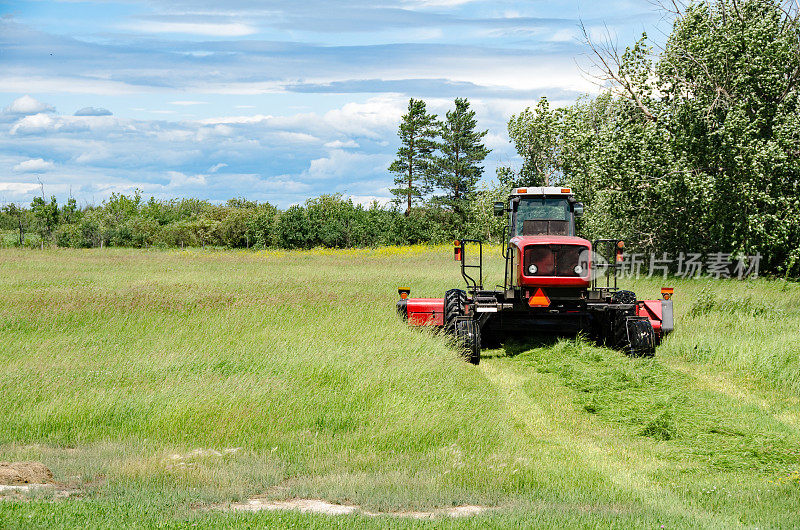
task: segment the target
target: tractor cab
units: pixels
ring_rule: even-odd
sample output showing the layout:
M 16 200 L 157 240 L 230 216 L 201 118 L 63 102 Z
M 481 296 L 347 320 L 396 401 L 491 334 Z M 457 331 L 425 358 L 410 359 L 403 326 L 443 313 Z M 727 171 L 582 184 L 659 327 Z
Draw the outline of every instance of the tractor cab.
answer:
M 583 205 L 577 202 L 571 188 L 549 187 L 529 187 L 512 190 L 507 206 L 502 203 L 495 203 L 495 213 L 501 215 L 507 212 L 509 216 L 507 251 L 503 254 L 506 259 L 506 288 L 517 290 L 521 288 L 544 287 L 566 288 L 571 290 L 589 288 L 592 244 L 587 240 L 576 236 L 575 220 L 583 214 Z
M 533 187 L 531 188 L 518 188 L 512 191 L 507 209 L 503 203 L 495 203 L 495 209 L 496 213 L 510 212 L 511 237 L 556 236 L 575 236 L 575 219 L 583 214 L 583 205 L 577 202 L 570 188 L 544 187 Z

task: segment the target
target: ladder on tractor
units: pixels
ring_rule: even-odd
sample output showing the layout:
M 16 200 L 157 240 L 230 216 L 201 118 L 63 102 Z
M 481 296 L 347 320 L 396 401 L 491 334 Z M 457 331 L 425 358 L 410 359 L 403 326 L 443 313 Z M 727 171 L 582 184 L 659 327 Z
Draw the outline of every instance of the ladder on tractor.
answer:
M 489 313 L 498 311 L 498 301 L 494 292 L 485 292 L 483 288 L 483 256 L 482 241 L 471 239 L 461 239 L 454 242 L 455 252 L 455 259 L 461 262 L 461 274 L 467 286 L 467 290 L 471 292 L 474 308 L 476 313 Z M 469 245 L 478 245 L 478 258 L 477 263 L 468 263 L 466 248 Z M 470 270 L 474 271 L 477 270 L 477 279 L 470 274 Z

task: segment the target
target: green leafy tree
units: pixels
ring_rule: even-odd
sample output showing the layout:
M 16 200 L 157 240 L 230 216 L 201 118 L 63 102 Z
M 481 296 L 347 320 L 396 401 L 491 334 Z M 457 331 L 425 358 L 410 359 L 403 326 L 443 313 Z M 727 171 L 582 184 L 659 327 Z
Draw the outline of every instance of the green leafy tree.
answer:
M 431 190 L 431 183 L 433 172 L 433 154 L 437 147 L 436 139 L 439 131 L 439 125 L 435 116 L 427 113 L 425 101 L 410 98 L 408 106 L 408 111 L 402 118 L 398 131 L 401 144 L 397 152 L 397 157 L 389 167 L 389 171 L 396 175 L 394 182 L 398 187 L 390 190 L 398 203 L 405 203 L 407 216 L 410 212 L 413 205 L 423 199 Z
M 25 243 L 25 233 L 30 224 L 30 212 L 26 209 L 11 203 L 3 208 L 3 211 L 7 219 L 8 224 L 8 228 L 18 231 L 16 241 L 21 248 Z
M 548 186 L 555 184 L 559 167 L 559 150 L 562 145 L 558 138 L 559 130 L 559 117 L 557 112 L 551 111 L 547 98 L 542 96 L 533 112 L 529 107 L 517 115 L 512 116 L 508 123 L 508 130 L 509 136 L 523 160 L 523 165 L 519 172 L 511 178 L 507 175 L 503 175 L 509 187 L 524 186 Z
M 465 203 L 474 198 L 477 183 L 482 176 L 483 168 L 481 164 L 491 151 L 483 145 L 483 139 L 488 131 L 476 131 L 477 123 L 474 110 L 470 110 L 470 105 L 467 99 L 456 98 L 454 109 L 447 112 L 445 121 L 441 124 L 441 134 L 440 155 L 436 160 L 436 172 L 435 179 L 436 185 L 443 193 L 436 197 L 436 202 L 444 205 L 459 215 L 465 212 Z
M 31 206 L 32 213 L 36 221 L 37 229 L 41 237 L 43 243 L 52 239 L 53 230 L 57 227 L 59 218 L 59 209 L 55 195 L 51 197 L 50 203 L 46 202 L 43 197 L 34 197 Z
M 252 245 L 261 248 L 265 248 L 272 245 L 277 215 L 277 209 L 272 205 L 268 203 L 262 203 L 257 206 L 248 220 L 247 225 L 247 229 L 248 239 Z
M 493 206 L 494 202 L 506 202 L 509 195 L 509 187 L 497 182 L 493 182 L 487 185 L 480 185 L 475 195 L 475 199 L 468 204 L 467 222 L 463 234 L 471 238 L 486 241 L 500 241 L 505 227 L 508 221 L 507 216 L 498 216 L 494 214 Z
M 345 200 L 339 193 L 332 195 L 322 195 L 306 202 L 306 209 L 310 227 L 309 236 L 309 242 L 311 246 L 319 245 L 331 248 L 341 248 L 359 246 L 363 238 L 363 208 L 354 206 L 350 199 Z
M 240 200 L 229 200 L 227 207 L 221 209 L 223 214 L 219 222 L 219 236 L 222 243 L 229 248 L 236 248 L 249 247 L 252 242 L 250 240 L 249 225 L 250 221 L 255 215 L 257 203 Z
M 275 238 L 277 246 L 289 249 L 308 248 L 311 227 L 306 210 L 302 206 L 296 205 L 289 208 L 279 216 L 275 229 Z
M 62 205 L 60 216 L 60 222 L 67 224 L 72 224 L 78 221 L 80 216 L 80 211 L 78 208 L 76 199 L 72 197 L 69 197 L 66 204 Z

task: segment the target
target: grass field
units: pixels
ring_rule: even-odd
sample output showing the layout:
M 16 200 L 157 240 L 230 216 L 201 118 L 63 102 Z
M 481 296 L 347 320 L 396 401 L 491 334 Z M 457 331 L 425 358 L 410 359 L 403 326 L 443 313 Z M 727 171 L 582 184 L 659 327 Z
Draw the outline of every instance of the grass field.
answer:
M 464 364 L 442 336 L 409 328 L 395 314 L 396 287 L 410 284 L 414 296 L 437 296 L 461 283 L 449 247 L 343 251 L 263 252 L 100 250 L 0 251 L 0 461 L 37 460 L 51 468 L 57 480 L 80 493 L 61 501 L 42 491 L 22 500 L 0 500 L 0 527 L 100 527 L 341 526 L 350 527 L 483 526 L 792 528 L 800 526 L 800 284 L 780 281 L 668 281 L 675 289 L 676 328 L 653 360 L 629 358 L 578 340 L 515 342 L 485 352 L 479 367 Z M 213 508 L 259 495 L 273 499 L 310 498 L 357 504 L 377 512 L 425 510 L 469 504 L 493 508 L 472 518 L 425 521 L 394 517 L 304 515 L 294 512 L 232 513 Z M 642 297 L 658 297 L 661 279 L 626 283 Z M 490 285 L 500 280 L 500 260 L 490 259 Z

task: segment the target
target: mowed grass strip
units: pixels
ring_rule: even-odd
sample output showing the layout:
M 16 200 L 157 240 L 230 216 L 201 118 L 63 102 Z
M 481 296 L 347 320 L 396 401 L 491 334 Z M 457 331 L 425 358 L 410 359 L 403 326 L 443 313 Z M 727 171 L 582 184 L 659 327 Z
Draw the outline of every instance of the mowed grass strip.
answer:
M 462 283 L 448 247 L 343 251 L 275 252 L 129 251 L 0 251 L 0 418 L 0 460 L 42 459 L 62 482 L 74 484 L 84 492 L 80 498 L 54 503 L 44 500 L 0 503 L 0 519 L 10 525 L 118 526 L 138 521 L 144 525 L 327 525 L 325 517 L 293 514 L 229 514 L 208 508 L 262 494 L 269 498 L 312 497 L 388 511 L 479 504 L 494 508 L 478 518 L 435 523 L 452 525 L 667 526 L 795 526 L 800 524 L 797 445 L 800 411 L 795 400 L 797 308 L 800 290 L 792 283 L 675 281 L 676 330 L 653 361 L 634 360 L 580 341 L 513 343 L 486 353 L 480 368 L 463 363 L 442 336 L 406 327 L 395 315 L 396 287 L 408 284 L 414 296 L 436 296 Z M 337 520 L 345 526 L 384 526 L 387 519 L 351 515 Z M 643 297 L 657 297 L 661 280 L 627 282 Z M 488 285 L 503 280 L 500 260 L 489 256 Z M 426 525 L 420 521 L 392 520 L 395 526 Z

